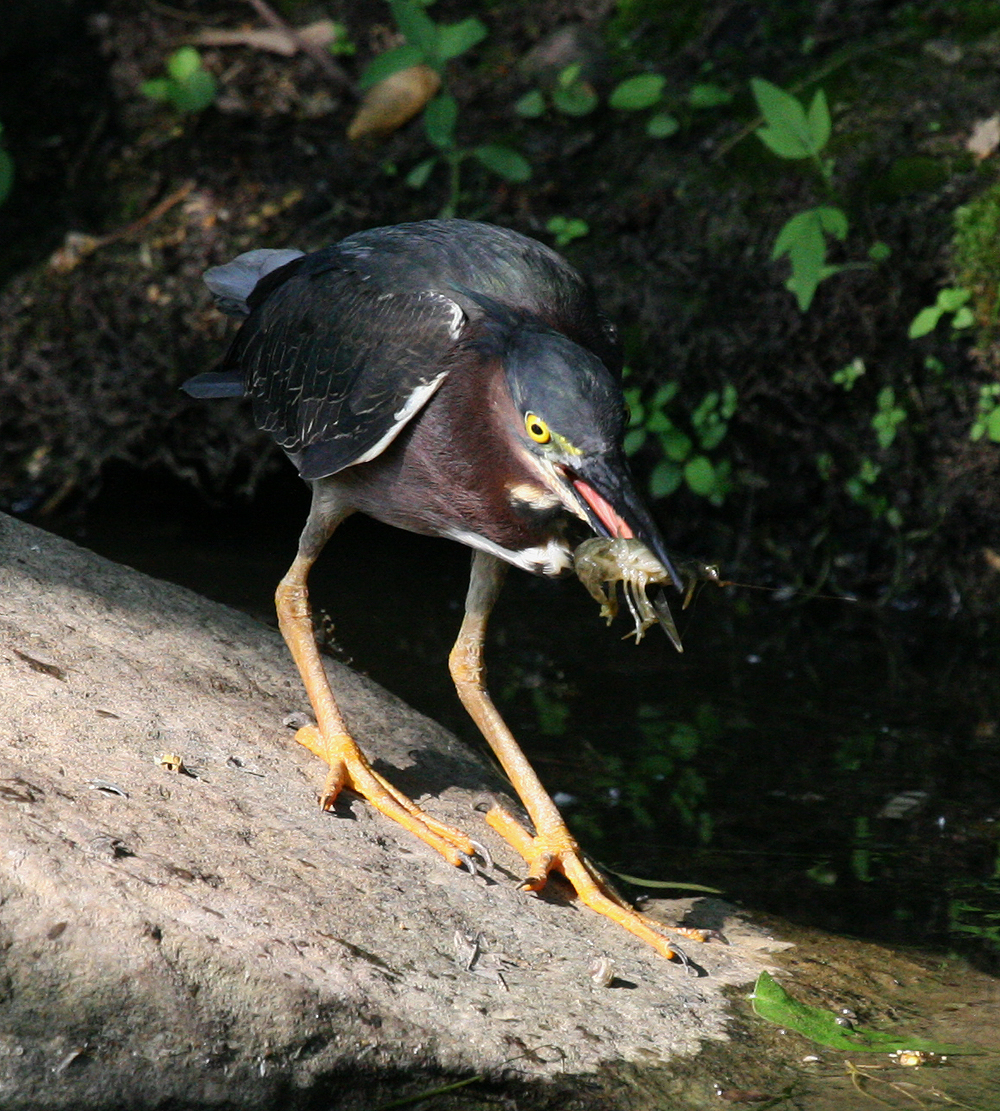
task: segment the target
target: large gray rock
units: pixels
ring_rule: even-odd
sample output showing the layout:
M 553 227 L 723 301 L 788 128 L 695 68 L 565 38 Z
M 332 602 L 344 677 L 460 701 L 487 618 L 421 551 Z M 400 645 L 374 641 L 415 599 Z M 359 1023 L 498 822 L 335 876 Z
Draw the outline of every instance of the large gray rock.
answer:
M 0 1108 L 20 1109 L 182 1106 L 294 1107 L 323 1095 L 323 1107 L 370 1107 L 403 1091 L 468 1076 L 501 1077 L 524 1093 L 572 1089 L 572 1106 L 647 1106 L 647 1096 L 613 1096 L 615 1070 L 653 1070 L 726 1034 L 725 986 L 752 981 L 767 941 L 737 919 L 694 923 L 723 926 L 732 944 L 685 945 L 704 973 L 698 977 L 664 960 L 631 936 L 553 893 L 534 898 L 515 889 L 522 865 L 472 808 L 478 794 L 501 785 L 445 731 L 340 665 L 327 665 L 352 727 L 381 770 L 430 810 L 488 844 L 498 864 L 486 880 L 461 873 L 361 801 L 344 801 L 333 815 L 315 805 L 324 770 L 281 722 L 291 712 L 309 709 L 279 635 L 244 616 L 119 566 L 8 517 L 0 517 Z M 618 979 L 603 987 L 590 976 L 591 963 L 602 956 L 613 960 Z M 159 760 L 180 755 L 190 775 L 170 770 Z

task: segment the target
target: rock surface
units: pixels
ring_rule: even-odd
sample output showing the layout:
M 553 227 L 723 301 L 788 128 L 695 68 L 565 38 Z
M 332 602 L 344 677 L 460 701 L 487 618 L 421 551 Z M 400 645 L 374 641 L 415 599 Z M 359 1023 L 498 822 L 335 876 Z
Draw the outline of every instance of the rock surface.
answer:
M 425 1088 L 471 1075 L 497 1078 L 531 1092 L 573 1091 L 570 1107 L 652 1106 L 634 1088 L 621 1104 L 606 1085 L 617 1069 L 654 1070 L 726 1034 L 725 986 L 750 982 L 766 962 L 767 939 L 716 904 L 696 903 L 692 924 L 722 927 L 732 944 L 685 945 L 702 974 L 692 975 L 550 889 L 539 899 L 516 890 L 520 864 L 472 806 L 483 790 L 503 791 L 495 776 L 443 730 L 341 665 L 327 664 L 351 726 L 382 772 L 438 815 L 489 845 L 497 865 L 485 878 L 465 875 L 359 800 L 343 800 L 332 815 L 315 806 L 324 768 L 295 742 L 284 718 L 309 706 L 278 633 L 180 588 L 155 581 L 8 517 L 0 518 L 0 1108 L 303 1107 L 373 1107 L 420 1079 Z M 589 970 L 600 956 L 613 961 L 616 977 L 608 987 L 596 983 Z M 186 771 L 170 771 L 165 756 L 180 756 Z M 663 906 L 680 916 L 692 907 L 687 901 Z

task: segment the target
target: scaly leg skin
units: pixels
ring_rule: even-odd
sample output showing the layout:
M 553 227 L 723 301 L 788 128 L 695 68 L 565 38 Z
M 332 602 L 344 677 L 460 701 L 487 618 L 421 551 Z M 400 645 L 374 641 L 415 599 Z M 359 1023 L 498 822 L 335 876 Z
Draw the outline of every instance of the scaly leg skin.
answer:
M 462 832 L 433 819 L 372 769 L 368 761 L 348 732 L 331 689 L 315 641 L 305 580 L 316 555 L 304 545 L 276 591 L 276 605 L 280 629 L 297 666 L 318 724 L 304 727 L 296 732 L 296 740 L 326 762 L 330 768 L 321 797 L 321 807 L 329 810 L 342 788 L 347 788 L 364 797 L 386 816 L 397 822 L 437 851 L 454 866 L 463 866 L 475 873 L 474 858 L 479 847 Z
M 486 689 L 483 649 L 487 620 L 503 581 L 506 566 L 495 557 L 479 551 L 474 553 L 465 617 L 448 663 L 461 700 L 494 751 L 531 818 L 537 833 L 533 835 L 506 810 L 495 805 L 486 816 L 487 822 L 526 860 L 529 874 L 520 886 L 525 890 L 540 891 L 551 872 L 558 871 L 572 884 L 581 902 L 635 934 L 668 959 L 686 960 L 681 952 L 671 946 L 660 925 L 626 905 L 587 862 L 558 811 L 496 709 Z M 704 931 L 681 928 L 670 931 L 703 942 L 708 936 Z

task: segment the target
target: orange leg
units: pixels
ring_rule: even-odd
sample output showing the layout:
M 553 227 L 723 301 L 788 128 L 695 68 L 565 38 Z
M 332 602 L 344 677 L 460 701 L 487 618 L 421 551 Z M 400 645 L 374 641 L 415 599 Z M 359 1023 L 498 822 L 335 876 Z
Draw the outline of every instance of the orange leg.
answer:
M 324 809 L 331 807 L 342 788 L 348 788 L 370 801 L 375 807 L 435 849 L 452 864 L 475 870 L 472 860 L 480 848 L 463 833 L 433 819 L 374 770 L 349 733 L 334 697 L 315 641 L 306 582 L 310 568 L 334 528 L 347 515 L 318 484 L 314 488 L 313 510 L 300 540 L 299 552 L 277 589 L 276 600 L 279 627 L 302 678 L 317 724 L 299 729 L 295 739 L 330 765 L 320 802 Z
M 552 871 L 560 872 L 572 885 L 582 903 L 613 920 L 649 944 L 668 959 L 682 957 L 661 933 L 664 927 L 627 906 L 585 858 L 546 791 L 496 709 L 486 689 L 483 647 L 488 617 L 502 584 L 506 566 L 495 557 L 478 551 L 474 555 L 465 617 L 448 663 L 461 700 L 491 746 L 526 809 L 537 832 L 533 835 L 505 809 L 495 805 L 486 816 L 486 820 L 526 860 L 528 875 L 521 885 L 525 890 L 540 891 Z M 701 941 L 707 937 L 703 931 L 671 928 L 672 932 Z

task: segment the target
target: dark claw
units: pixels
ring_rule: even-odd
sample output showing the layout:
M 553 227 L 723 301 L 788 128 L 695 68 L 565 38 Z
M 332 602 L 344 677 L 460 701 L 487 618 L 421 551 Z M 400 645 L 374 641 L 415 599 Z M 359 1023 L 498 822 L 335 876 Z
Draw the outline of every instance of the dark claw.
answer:
M 476 855 L 482 860 L 486 867 L 492 869 L 494 866 L 490 851 L 483 845 L 473 840 L 471 842 L 475 850 Z
M 714 940 L 718 941 L 724 945 L 728 946 L 731 944 L 728 940 L 720 931 L 712 929 L 704 930 L 704 941 Z
M 459 852 L 460 866 L 466 869 L 470 875 L 474 877 L 480 874 L 475 858 L 466 854 Z
M 544 884 L 544 880 L 539 877 L 529 876 L 520 881 L 517 886 L 518 890 L 529 892 L 538 891 Z

